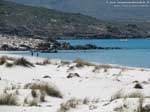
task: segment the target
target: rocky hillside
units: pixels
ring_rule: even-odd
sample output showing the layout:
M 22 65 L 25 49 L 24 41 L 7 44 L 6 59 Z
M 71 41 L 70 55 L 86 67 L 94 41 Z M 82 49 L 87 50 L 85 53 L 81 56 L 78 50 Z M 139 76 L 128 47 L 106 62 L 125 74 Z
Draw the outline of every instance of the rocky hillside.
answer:
M 37 7 L 33 7 L 21 5 L 9 2 L 0 1 L 0 32 L 3 33 L 20 35 L 27 36 L 40 36 L 44 37 L 67 36 L 71 36 L 89 33 L 90 34 L 100 34 L 104 32 L 105 31 L 105 27 L 102 26 L 100 21 L 94 18 L 87 16 L 86 16 L 79 14 L 65 13 L 57 11 L 44 8 Z
M 142 7 L 141 8 L 140 3 L 138 6 L 134 7 L 129 6 L 125 8 L 126 7 L 114 7 L 114 6 L 107 3 L 106 1 L 119 1 L 117 0 L 8 0 L 6 1 L 11 1 L 23 4 L 34 6 L 40 6 L 52 9 L 54 9 L 67 12 L 80 12 L 80 13 L 96 17 L 97 18 L 106 20 L 116 20 L 123 21 L 137 19 L 135 20 L 142 21 L 140 20 L 149 21 L 150 19 L 150 12 L 149 14 L 150 7 L 149 7 L 150 4 L 146 4 L 149 6 Z M 139 0 L 119 0 L 122 1 L 141 1 Z M 148 0 L 140 0 L 143 1 L 150 1 Z
M 128 37 L 132 38 L 139 37 L 147 37 L 149 36 L 149 32 L 139 27 L 138 25 L 134 24 L 122 24 L 110 23 L 98 20 L 95 18 L 80 14 L 81 13 L 66 13 L 40 7 L 34 7 L 17 4 L 12 2 L 0 1 L 0 34 L 5 34 L 22 36 L 33 37 L 39 37 L 62 38 L 76 38 L 74 39 L 81 38 L 121 38 Z

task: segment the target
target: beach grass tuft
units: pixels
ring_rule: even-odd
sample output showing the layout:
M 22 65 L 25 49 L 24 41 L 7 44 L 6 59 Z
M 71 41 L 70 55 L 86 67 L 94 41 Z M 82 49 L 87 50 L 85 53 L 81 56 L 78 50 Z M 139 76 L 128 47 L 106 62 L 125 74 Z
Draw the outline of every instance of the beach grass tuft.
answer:
M 76 67 L 91 66 L 95 66 L 96 65 L 91 63 L 81 60 L 83 59 L 78 58 L 74 60 L 73 63 L 76 63 Z
M 4 94 L 6 95 L 2 95 L 0 98 L 0 105 L 17 105 L 17 97 L 12 94 Z
M 47 59 L 46 59 L 41 62 L 36 62 L 36 65 L 46 65 L 51 64 L 51 61 Z
M 63 97 L 60 91 L 53 86 L 49 85 L 48 83 L 44 84 L 40 84 L 34 83 L 32 84 L 31 84 L 29 88 L 33 90 L 39 90 L 42 92 L 40 93 L 45 93 L 50 96 L 61 98 Z
M 79 105 L 80 104 L 80 100 L 76 99 L 77 98 L 73 98 L 71 99 L 66 102 L 61 104 L 60 107 L 57 112 L 66 112 L 70 110 L 72 108 L 76 108 L 78 104 Z
M 38 101 L 35 99 L 33 99 L 33 100 L 29 102 L 29 106 L 38 106 Z
M 6 63 L 7 61 L 7 57 L 6 56 L 2 56 L 1 58 L 0 56 L 0 65 L 2 65 Z
M 111 97 L 111 101 L 118 99 L 119 99 L 123 98 L 122 91 L 120 90 L 118 91 Z
M 8 63 L 7 61 L 6 66 L 6 67 L 10 68 L 13 67 L 14 64 L 12 63 Z
M 128 95 L 127 94 L 127 98 L 144 98 L 144 95 L 140 92 L 135 92 L 131 93 Z
M 34 67 L 33 63 L 29 62 L 29 61 L 22 57 L 23 58 L 19 58 L 15 60 L 14 65 L 17 65 L 27 67 Z
M 36 90 L 33 89 L 31 92 L 32 97 L 35 98 L 38 96 Z

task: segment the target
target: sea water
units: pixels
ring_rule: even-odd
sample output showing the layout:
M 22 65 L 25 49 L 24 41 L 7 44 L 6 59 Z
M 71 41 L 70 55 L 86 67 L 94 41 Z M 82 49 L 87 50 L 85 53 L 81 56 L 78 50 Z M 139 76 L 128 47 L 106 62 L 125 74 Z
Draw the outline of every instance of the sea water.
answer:
M 68 42 L 72 45 L 78 45 L 93 44 L 98 46 L 107 47 L 120 47 L 124 49 L 116 50 L 74 50 L 66 50 L 60 51 L 57 53 L 40 53 L 39 55 L 40 57 L 51 58 L 55 58 L 69 60 L 73 60 L 77 58 L 80 58 L 87 61 L 96 62 L 106 64 L 116 64 L 125 66 L 142 67 L 150 68 L 150 39 L 131 39 L 127 40 L 111 39 L 103 39 L 99 40 L 60 40 L 58 41 L 65 42 L 63 41 Z M 14 54 L 27 55 L 31 55 L 30 52 L 17 52 Z

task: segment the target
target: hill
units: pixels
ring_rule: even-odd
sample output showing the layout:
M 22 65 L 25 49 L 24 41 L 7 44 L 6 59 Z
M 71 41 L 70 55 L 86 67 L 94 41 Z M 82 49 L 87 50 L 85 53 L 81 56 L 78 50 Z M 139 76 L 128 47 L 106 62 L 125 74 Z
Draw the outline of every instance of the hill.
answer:
M 16 35 L 20 36 L 35 37 L 40 37 L 45 38 L 43 37 L 60 38 L 58 37 L 65 38 L 71 38 L 75 39 L 80 38 L 130 38 L 141 37 L 146 38 L 144 37 L 149 37 L 149 29 L 147 32 L 145 29 L 145 25 L 141 26 L 140 24 L 132 23 L 122 23 L 108 22 L 102 21 L 92 17 L 80 14 L 81 13 L 67 13 L 54 10 L 41 7 L 36 7 L 23 5 L 11 2 L 1 1 L 0 2 L 0 33 L 3 34 Z
M 126 20 L 136 19 L 140 21 L 148 21 L 150 20 L 150 16 L 149 12 L 150 8 L 150 4 L 145 4 L 149 6 L 142 7 L 138 6 L 134 7 L 115 7 L 115 8 L 105 2 L 108 1 L 112 1 L 112 0 L 10 0 L 8 1 L 13 1 L 19 3 L 25 4 L 28 5 L 36 6 L 40 6 L 52 9 L 61 10 L 59 11 L 74 12 L 79 12 L 83 14 L 89 15 L 100 19 L 109 20 L 117 20 L 121 21 Z M 131 1 L 129 0 L 120 0 L 123 1 Z M 139 0 L 133 0 L 136 1 L 141 1 Z M 150 1 L 148 0 L 142 0 L 145 1 Z M 113 1 L 117 1 L 118 0 L 114 0 Z
M 82 15 L 79 13 L 73 14 L 75 13 L 66 13 L 48 9 L 40 7 L 34 7 L 17 4 L 16 3 L 0 1 L 0 31 L 1 33 L 14 34 L 22 36 L 38 36 L 47 37 L 70 36 L 74 36 L 75 34 L 80 35 L 88 33 L 91 34 L 98 34 L 102 33 L 105 29 L 99 20 L 96 19 L 88 16 Z

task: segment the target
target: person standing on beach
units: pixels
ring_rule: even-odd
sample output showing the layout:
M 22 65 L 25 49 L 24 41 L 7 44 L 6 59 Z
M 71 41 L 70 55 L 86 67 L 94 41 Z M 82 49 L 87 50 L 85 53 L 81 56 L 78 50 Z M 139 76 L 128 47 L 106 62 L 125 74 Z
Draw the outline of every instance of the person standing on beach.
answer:
M 32 51 L 31 52 L 31 56 L 33 56 L 34 55 Z
M 39 53 L 37 51 L 37 57 L 39 57 Z

